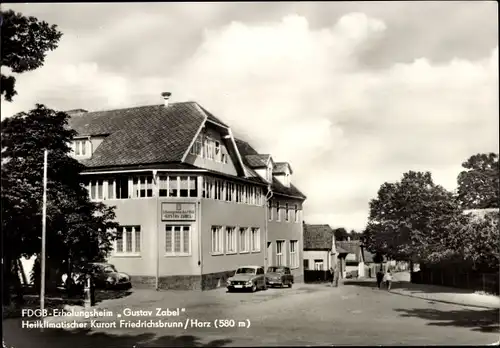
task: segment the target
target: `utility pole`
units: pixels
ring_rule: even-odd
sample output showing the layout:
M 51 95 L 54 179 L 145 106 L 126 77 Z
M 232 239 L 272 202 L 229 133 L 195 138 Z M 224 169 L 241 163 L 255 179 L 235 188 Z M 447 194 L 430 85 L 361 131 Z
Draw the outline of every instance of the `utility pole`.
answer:
M 44 150 L 44 158 L 43 181 L 43 196 L 42 219 L 42 237 L 41 260 L 41 277 L 40 300 L 40 305 L 42 320 L 44 316 L 44 312 L 45 288 L 45 277 L 46 255 L 46 215 L 47 193 L 47 170 L 48 154 L 48 150 Z

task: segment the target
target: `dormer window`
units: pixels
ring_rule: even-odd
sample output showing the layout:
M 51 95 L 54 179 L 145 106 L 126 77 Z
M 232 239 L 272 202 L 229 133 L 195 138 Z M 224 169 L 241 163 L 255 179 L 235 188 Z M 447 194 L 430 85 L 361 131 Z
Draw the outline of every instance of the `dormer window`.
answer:
M 77 140 L 73 141 L 73 148 L 75 156 L 86 156 L 87 154 L 87 144 L 88 140 Z
M 271 162 L 267 169 L 267 179 L 270 183 L 272 180 L 272 164 Z

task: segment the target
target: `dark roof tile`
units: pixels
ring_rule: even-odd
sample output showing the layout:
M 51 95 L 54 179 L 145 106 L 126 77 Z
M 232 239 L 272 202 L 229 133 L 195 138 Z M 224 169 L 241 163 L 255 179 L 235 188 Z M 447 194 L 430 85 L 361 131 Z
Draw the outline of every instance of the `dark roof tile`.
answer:
M 166 107 L 162 105 L 145 106 L 126 109 L 84 113 L 72 116 L 69 121 L 70 127 L 77 131 L 79 135 L 106 135 L 103 141 L 94 152 L 91 159 L 82 161 L 86 167 L 108 167 L 154 163 L 180 162 L 184 154 L 188 149 L 191 141 L 204 121 L 206 116 L 201 113 L 196 103 L 192 102 L 174 103 Z
M 320 224 L 318 225 L 304 224 L 304 233 L 303 237 L 304 243 L 304 249 L 309 250 L 331 250 L 334 237 L 334 233 L 332 229 L 329 225 L 324 225 Z

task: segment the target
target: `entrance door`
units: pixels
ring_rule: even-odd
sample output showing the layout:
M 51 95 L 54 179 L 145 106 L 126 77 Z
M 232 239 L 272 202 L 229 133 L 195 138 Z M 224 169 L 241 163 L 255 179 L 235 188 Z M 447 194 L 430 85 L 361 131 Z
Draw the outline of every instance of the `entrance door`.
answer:
M 273 266 L 273 262 L 272 247 L 272 242 L 267 242 L 267 264 L 266 271 L 268 267 Z

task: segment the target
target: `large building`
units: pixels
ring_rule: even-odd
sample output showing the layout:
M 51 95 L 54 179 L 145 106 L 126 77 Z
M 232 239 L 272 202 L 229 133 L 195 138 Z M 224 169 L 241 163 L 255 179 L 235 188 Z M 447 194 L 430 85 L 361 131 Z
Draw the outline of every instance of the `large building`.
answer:
M 303 278 L 302 255 L 302 206 L 306 197 L 291 183 L 292 169 L 288 163 L 274 161 L 271 155 L 260 154 L 246 142 L 235 138 L 230 127 L 195 102 L 169 103 L 169 93 L 163 93 L 164 104 L 90 113 L 81 109 L 70 111 L 70 125 L 78 134 L 73 143 L 73 155 L 87 167 L 82 174 L 91 199 L 115 206 L 117 221 L 120 225 L 112 254 L 109 259 L 119 270 L 130 274 L 135 285 L 143 285 L 164 289 L 209 289 L 224 285 L 226 280 L 239 265 L 287 265 L 291 267 L 297 281 Z

